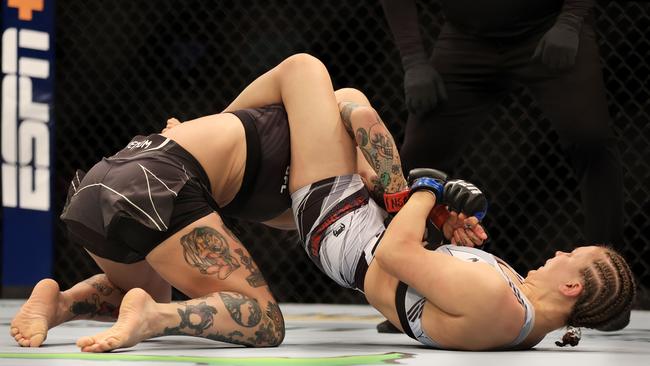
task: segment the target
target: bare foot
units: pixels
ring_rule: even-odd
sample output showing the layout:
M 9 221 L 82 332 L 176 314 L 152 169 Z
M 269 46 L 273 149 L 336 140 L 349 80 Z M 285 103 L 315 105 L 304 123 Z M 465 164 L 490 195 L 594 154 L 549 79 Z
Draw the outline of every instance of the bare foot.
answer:
M 59 324 L 57 312 L 61 303 L 63 300 L 57 282 L 51 279 L 44 279 L 37 283 L 32 292 L 29 298 L 11 322 L 10 333 L 21 347 L 38 347 L 43 343 L 47 336 L 47 332 L 50 328 Z
M 122 301 L 117 322 L 108 330 L 92 336 L 79 338 L 75 344 L 84 352 L 105 352 L 119 348 L 124 348 L 133 346 L 142 341 L 150 337 L 148 329 L 148 323 L 145 315 L 151 312 L 150 308 L 156 304 L 154 300 L 143 290 L 139 288 L 134 288 L 127 292 Z

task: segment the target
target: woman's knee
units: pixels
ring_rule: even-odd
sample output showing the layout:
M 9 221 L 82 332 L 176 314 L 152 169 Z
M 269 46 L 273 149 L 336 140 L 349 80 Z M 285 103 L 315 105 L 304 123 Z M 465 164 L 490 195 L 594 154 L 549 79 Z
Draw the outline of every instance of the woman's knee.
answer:
M 329 77 L 329 74 L 326 67 L 318 58 L 306 53 L 298 53 L 300 54 L 295 54 L 285 59 L 280 65 L 281 74 L 292 74 L 294 75 L 299 74 L 303 75 L 308 74 L 320 76 L 325 75 Z
M 338 103 L 347 102 L 352 102 L 364 106 L 370 106 L 370 102 L 366 96 L 363 92 L 355 88 L 342 88 L 335 91 L 335 95 Z
M 264 317 L 260 324 L 258 330 L 254 333 L 257 335 L 261 335 L 258 342 L 254 342 L 254 347 L 274 347 L 279 345 L 283 342 L 285 335 L 285 325 L 283 316 L 280 308 L 275 300 L 270 300 L 267 304 L 263 317 Z M 264 301 L 259 302 L 264 304 Z

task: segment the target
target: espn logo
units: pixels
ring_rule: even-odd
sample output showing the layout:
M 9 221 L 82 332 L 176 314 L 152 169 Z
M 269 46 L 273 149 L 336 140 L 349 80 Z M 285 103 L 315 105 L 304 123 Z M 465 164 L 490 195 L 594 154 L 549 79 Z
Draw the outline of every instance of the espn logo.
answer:
M 27 29 L 7 28 L 2 35 L 2 70 L 3 74 L 2 85 L 2 190 L 4 207 L 19 208 L 46 211 L 50 210 L 50 107 L 48 103 L 42 103 L 37 100 L 51 99 L 51 95 L 37 95 L 35 100 L 33 93 L 33 80 L 38 79 L 50 79 L 50 63 L 46 55 L 39 58 L 39 54 L 50 51 L 50 35 L 46 32 Z

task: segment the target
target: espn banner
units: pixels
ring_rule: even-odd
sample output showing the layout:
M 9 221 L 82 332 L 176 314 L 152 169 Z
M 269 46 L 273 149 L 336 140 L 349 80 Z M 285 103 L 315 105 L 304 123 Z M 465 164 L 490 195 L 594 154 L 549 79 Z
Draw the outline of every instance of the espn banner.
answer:
M 2 277 L 3 295 L 7 296 L 33 286 L 38 280 L 51 275 L 53 238 L 53 216 L 51 200 L 53 181 L 53 141 L 54 63 L 54 0 L 2 0 L 2 106 L 1 139 L 2 165 L 1 172 L 2 192 Z

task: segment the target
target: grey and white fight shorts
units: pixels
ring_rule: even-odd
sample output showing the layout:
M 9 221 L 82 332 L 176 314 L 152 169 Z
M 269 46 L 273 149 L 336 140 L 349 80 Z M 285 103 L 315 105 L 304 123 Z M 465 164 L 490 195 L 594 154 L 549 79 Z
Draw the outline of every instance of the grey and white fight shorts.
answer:
M 374 257 L 374 248 L 385 230 L 384 221 L 386 213 L 372 200 L 359 175 L 355 174 L 328 178 L 299 189 L 292 194 L 292 206 L 297 227 L 304 247 L 309 257 L 322 271 L 339 284 L 345 287 L 363 290 L 363 278 L 368 266 Z

